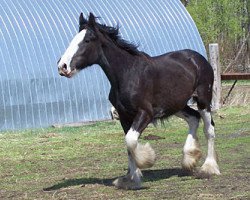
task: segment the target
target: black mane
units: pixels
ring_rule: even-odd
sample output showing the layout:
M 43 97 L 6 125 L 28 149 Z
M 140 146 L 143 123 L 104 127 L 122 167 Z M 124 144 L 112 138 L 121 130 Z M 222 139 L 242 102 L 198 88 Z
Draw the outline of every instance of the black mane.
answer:
M 133 55 L 137 55 L 146 54 L 138 50 L 138 45 L 135 44 L 127 41 L 123 39 L 120 35 L 119 30 L 120 27 L 118 25 L 115 27 L 108 26 L 104 24 L 101 24 L 97 23 L 98 27 L 100 31 L 101 32 L 106 35 L 120 48 L 125 50 L 131 54 Z

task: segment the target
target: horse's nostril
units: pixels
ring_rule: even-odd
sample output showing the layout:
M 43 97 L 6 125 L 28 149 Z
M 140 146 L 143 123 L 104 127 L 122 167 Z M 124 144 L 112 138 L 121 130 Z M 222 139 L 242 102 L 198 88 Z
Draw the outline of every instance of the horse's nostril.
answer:
M 62 65 L 62 69 L 66 70 L 67 69 L 67 65 L 65 63 Z
M 68 73 L 67 68 L 67 64 L 64 63 L 58 66 L 58 71 L 61 76 L 64 76 Z

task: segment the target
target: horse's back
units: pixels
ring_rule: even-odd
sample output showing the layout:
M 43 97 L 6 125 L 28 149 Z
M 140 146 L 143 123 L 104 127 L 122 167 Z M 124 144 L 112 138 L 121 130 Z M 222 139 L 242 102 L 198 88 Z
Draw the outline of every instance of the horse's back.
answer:
M 197 95 L 197 99 L 198 107 L 201 109 L 205 109 L 206 107 L 209 111 L 212 97 L 212 90 L 214 79 L 214 75 L 212 67 L 208 61 L 207 62 L 206 58 L 199 53 L 195 51 L 187 49 L 179 51 L 172 52 L 164 55 L 163 56 L 165 60 L 166 58 L 166 64 L 169 64 L 169 62 L 171 62 L 176 63 L 171 66 L 170 64 L 167 68 L 175 67 L 176 68 L 181 68 L 183 73 L 182 76 L 187 76 L 193 81 L 193 89 L 194 91 Z M 187 88 L 187 86 L 183 87 Z
M 165 74 L 169 73 L 174 77 L 182 76 L 183 77 L 187 76 L 191 79 L 195 80 L 198 84 L 200 84 L 205 81 L 206 82 L 213 83 L 214 76 L 213 74 L 213 70 L 211 66 L 204 56 L 203 56 L 199 53 L 193 50 L 188 49 L 184 49 L 184 50 L 175 51 L 160 55 L 161 56 L 152 57 L 153 63 L 154 61 L 155 65 L 160 67 L 161 73 Z
M 164 104 L 163 107 L 168 108 L 169 107 L 178 109 L 186 105 L 187 102 L 196 90 L 198 89 L 200 94 L 204 97 L 204 92 L 207 88 L 212 86 L 213 82 L 213 71 L 211 66 L 208 62 L 202 55 L 197 52 L 192 50 L 187 49 L 185 50 L 175 51 L 151 58 L 153 62 L 152 71 L 153 77 L 157 77 L 153 81 L 154 100 L 154 104 Z M 162 101 L 163 96 L 168 99 L 166 101 Z M 210 91 L 208 97 L 210 100 L 211 93 Z

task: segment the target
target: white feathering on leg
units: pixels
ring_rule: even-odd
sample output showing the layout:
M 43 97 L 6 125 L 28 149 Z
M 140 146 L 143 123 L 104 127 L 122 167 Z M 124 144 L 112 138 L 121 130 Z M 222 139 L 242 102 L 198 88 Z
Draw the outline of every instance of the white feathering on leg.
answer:
M 155 153 L 149 143 L 148 143 L 144 145 L 138 143 L 138 140 L 140 133 L 131 128 L 128 132 L 125 139 L 126 139 L 126 141 L 127 147 L 131 154 L 135 160 L 136 164 L 140 169 L 152 167 L 154 165 L 155 161 Z
M 140 169 L 149 168 L 153 166 L 156 158 L 155 153 L 153 149 L 149 143 L 147 143 L 144 145 L 138 144 L 136 148 L 133 153 L 134 158 L 137 165 Z

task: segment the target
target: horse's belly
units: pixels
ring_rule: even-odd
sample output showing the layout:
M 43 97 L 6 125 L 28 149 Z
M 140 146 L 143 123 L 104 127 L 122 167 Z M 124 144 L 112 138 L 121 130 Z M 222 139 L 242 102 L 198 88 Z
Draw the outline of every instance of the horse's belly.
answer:
M 176 92 L 172 93 L 174 94 L 169 93 L 158 96 L 155 96 L 153 104 L 153 109 L 154 117 L 157 118 L 167 117 L 174 114 L 179 111 L 183 109 L 187 104 L 188 100 L 191 98 L 193 91 L 191 91 L 185 94 Z

